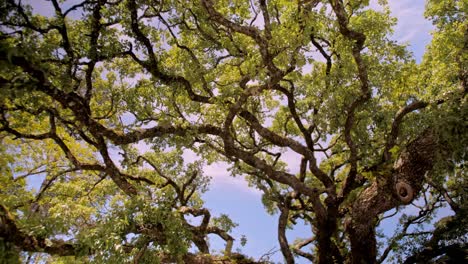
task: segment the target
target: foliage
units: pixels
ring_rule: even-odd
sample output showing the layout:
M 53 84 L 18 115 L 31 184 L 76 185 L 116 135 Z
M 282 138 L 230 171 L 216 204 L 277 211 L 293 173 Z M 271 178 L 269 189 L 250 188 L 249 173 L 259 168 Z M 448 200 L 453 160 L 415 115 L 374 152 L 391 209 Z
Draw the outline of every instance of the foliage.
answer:
M 456 252 L 466 256 L 467 177 L 466 173 L 468 53 L 467 1 L 427 1 L 426 14 L 437 29 L 421 63 L 417 63 L 405 46 L 390 38 L 396 23 L 385 0 L 379 1 L 380 9 L 369 8 L 370 1 L 316 0 L 303 1 L 173 0 L 169 1 L 121 0 L 44 1 L 54 13 L 46 16 L 18 0 L 5 0 L 0 6 L 0 257 L 24 261 L 29 257 L 56 263 L 142 263 L 195 261 L 189 250 L 194 247 L 201 258 L 210 251 L 206 236 L 214 234 L 226 241 L 225 257 L 235 262 L 236 255 L 231 252 L 234 239 L 229 233 L 238 225 L 225 214 L 213 218 L 201 199 L 211 179 L 202 173 L 204 166 L 221 161 L 230 163 L 226 173 L 244 176 L 251 186 L 260 190 L 266 211 L 279 216 L 278 235 L 281 251 L 287 263 L 293 263 L 296 256 L 318 263 L 373 263 L 388 260 L 415 262 L 429 261 L 440 256 L 454 258 Z M 388 215 L 390 211 L 401 216 L 400 225 L 392 236 L 377 242 L 376 228 Z M 311 238 L 289 243 L 285 230 L 296 226 L 299 220 L 311 225 Z M 292 167 L 287 161 L 293 154 L 301 160 L 299 168 Z M 442 219 L 436 210 L 446 206 L 451 215 Z M 415 215 L 406 215 L 408 208 L 418 210 Z M 248 238 L 240 237 L 240 244 L 244 246 Z M 198 224 L 192 224 L 192 218 L 201 218 Z

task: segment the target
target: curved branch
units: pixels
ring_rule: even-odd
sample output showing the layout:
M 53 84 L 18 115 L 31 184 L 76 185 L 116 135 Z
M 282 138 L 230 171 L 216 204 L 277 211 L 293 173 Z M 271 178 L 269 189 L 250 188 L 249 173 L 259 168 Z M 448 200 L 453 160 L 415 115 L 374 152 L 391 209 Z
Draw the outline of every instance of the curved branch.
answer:
M 273 62 L 273 56 L 270 54 L 267 40 L 263 38 L 260 31 L 256 27 L 250 26 L 243 26 L 235 23 L 223 17 L 220 13 L 216 11 L 214 7 L 214 3 L 210 0 L 201 0 L 203 6 L 210 16 L 215 22 L 220 24 L 234 31 L 247 36 L 251 37 L 259 46 L 259 50 L 263 60 L 263 62 L 272 75 L 273 76 L 280 76 L 285 74 L 279 69 L 276 66 Z
M 395 146 L 397 137 L 398 137 L 399 129 L 401 123 L 404 117 L 408 114 L 419 109 L 425 108 L 428 104 L 428 103 L 421 101 L 416 101 L 400 109 L 396 114 L 394 118 L 394 120 L 392 124 L 391 131 L 387 138 L 384 151 L 383 154 L 383 159 L 384 161 L 388 161 L 391 159 L 390 150 Z
M 240 116 L 247 120 L 255 131 L 260 135 L 268 140 L 274 144 L 278 146 L 284 147 L 288 147 L 297 153 L 302 155 L 310 161 L 309 166 L 313 174 L 324 184 L 326 188 L 332 187 L 334 183 L 332 181 L 328 176 L 328 175 L 318 168 L 317 165 L 316 159 L 313 152 L 298 142 L 292 139 L 283 137 L 262 126 L 258 120 L 254 115 L 247 111 L 244 110 L 240 112 Z
M 217 227 L 211 226 L 207 228 L 206 232 L 209 234 L 215 234 L 219 236 L 221 238 L 226 241 L 226 245 L 225 247 L 224 254 L 227 256 L 231 255 L 232 251 L 233 241 L 234 243 L 234 238 L 231 236 L 225 231 Z
M 114 163 L 110 157 L 107 146 L 103 138 L 98 138 L 99 145 L 98 149 L 103 159 L 106 166 L 104 170 L 120 189 L 130 196 L 135 196 L 137 193 L 137 189 L 131 184 L 127 180 Z
M 431 205 L 427 205 L 428 208 L 423 210 L 418 213 L 418 215 L 410 217 L 403 223 L 401 228 L 401 232 L 393 237 L 385 249 L 380 257 L 378 258 L 377 263 L 383 263 L 388 256 L 390 252 L 394 249 L 397 242 L 403 237 L 408 235 L 407 231 L 412 225 L 421 223 L 421 220 L 428 216 L 434 209 L 436 205 L 432 204 Z M 390 215 L 390 217 L 394 215 L 399 211 L 397 210 L 396 209 L 395 214 Z
M 211 218 L 211 215 L 208 209 L 204 208 L 199 209 L 187 207 L 188 206 L 183 206 L 178 210 L 183 214 L 188 214 L 188 213 L 194 216 L 194 217 L 203 216 L 202 223 L 198 227 L 202 232 L 206 232 L 209 223 Z
M 354 100 L 347 110 L 347 114 L 344 131 L 345 140 L 350 150 L 350 171 L 345 180 L 340 196 L 343 200 L 350 192 L 355 183 L 357 172 L 357 160 L 358 158 L 357 147 L 351 135 L 351 131 L 355 122 L 355 110 L 370 99 L 371 95 L 369 87 L 369 83 L 367 67 L 361 56 L 361 51 L 364 47 L 364 43 L 367 37 L 363 33 L 352 30 L 348 28 L 348 16 L 346 13 L 342 0 L 330 0 L 333 10 L 337 17 L 340 31 L 343 36 L 353 41 L 353 48 L 352 53 L 358 69 L 358 77 L 361 83 L 361 95 Z
M 285 259 L 286 263 L 290 264 L 294 264 L 295 263 L 294 258 L 291 251 L 289 247 L 289 244 L 286 235 L 286 229 L 288 221 L 289 215 L 289 209 L 286 204 L 286 206 L 279 206 L 280 210 L 280 213 L 278 225 L 278 239 L 281 249 L 281 251 Z
M 5 240 L 12 243 L 23 251 L 32 252 L 42 252 L 53 255 L 64 256 L 72 256 L 77 255 L 78 252 L 82 254 L 89 254 L 91 253 L 90 249 L 83 248 L 79 245 L 55 239 L 48 239 L 27 234 L 18 228 L 13 217 L 6 206 L 0 203 L 0 237 Z
M 467 252 L 468 250 L 468 244 L 452 244 L 450 245 L 434 248 L 426 248 L 422 251 L 416 254 L 409 257 L 405 260 L 404 264 L 423 263 L 436 257 L 443 255 L 448 255 L 451 260 L 458 261 L 465 261 L 468 256 Z M 451 261 L 447 263 L 452 263 Z
M 147 51 L 149 58 L 149 62 L 140 60 L 132 51 L 127 53 L 138 63 L 155 77 L 159 78 L 163 83 L 168 84 L 179 84 L 183 86 L 191 99 L 198 102 L 209 103 L 210 97 L 201 96 L 195 93 L 192 88 L 190 82 L 181 76 L 169 75 L 162 72 L 159 68 L 158 61 L 154 52 L 151 42 L 141 30 L 138 23 L 138 12 L 136 2 L 135 0 L 131 0 L 127 2 L 127 6 L 131 13 L 131 28 L 137 39 L 140 42 L 144 45 Z
M 316 257 L 312 254 L 305 252 L 302 250 L 301 249 L 306 246 L 315 241 L 315 238 L 310 238 L 305 240 L 304 240 L 294 245 L 293 245 L 292 249 L 294 253 L 307 259 L 314 263 L 316 262 Z
M 363 260 L 368 263 L 372 263 L 376 261 L 377 250 L 376 249 L 375 226 L 378 215 L 404 203 L 410 203 L 409 197 L 405 196 L 401 200 L 401 194 L 395 192 L 408 187 L 412 194 L 411 199 L 415 198 L 421 189 L 425 174 L 432 168 L 438 145 L 432 130 L 428 129 L 408 145 L 392 169 L 378 181 L 376 181 L 359 194 L 352 206 L 352 223 L 346 228 L 351 241 L 353 263 L 359 263 Z M 396 185 L 401 182 L 405 183 L 399 185 L 400 189 L 397 189 Z

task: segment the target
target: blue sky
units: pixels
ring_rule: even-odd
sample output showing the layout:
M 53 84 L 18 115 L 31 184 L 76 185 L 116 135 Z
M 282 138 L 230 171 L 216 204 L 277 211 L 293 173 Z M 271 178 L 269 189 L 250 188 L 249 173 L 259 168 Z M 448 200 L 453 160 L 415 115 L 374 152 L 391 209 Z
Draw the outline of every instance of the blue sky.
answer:
M 248 241 L 245 247 L 240 248 L 244 254 L 258 259 L 259 257 L 273 249 L 278 250 L 279 246 L 277 240 L 277 216 L 271 216 L 266 213 L 261 202 L 261 194 L 256 190 L 248 187 L 242 178 L 233 178 L 229 176 L 225 165 L 221 163 L 216 163 L 210 166 L 205 167 L 205 173 L 213 178 L 209 191 L 204 196 L 207 208 L 211 210 L 214 216 L 224 213 L 229 215 L 239 226 L 233 230 L 233 234 L 237 239 L 234 249 L 240 246 L 239 242 L 241 235 L 246 235 Z M 431 23 L 424 18 L 424 0 L 389 0 L 389 5 L 393 14 L 398 20 L 393 38 L 401 43 L 407 43 L 417 61 L 421 60 L 425 47 L 431 39 L 430 32 L 432 28 Z M 288 232 L 289 243 L 298 238 L 311 237 L 310 226 L 299 225 Z M 46 15 L 53 15 L 53 9 L 50 2 L 30 0 L 24 1 L 33 5 L 34 11 Z M 297 157 L 290 155 L 285 158 L 291 169 L 296 171 L 299 165 Z M 395 226 L 395 219 L 386 221 L 382 228 L 390 235 Z M 213 236 L 210 240 L 213 249 L 218 250 L 223 249 L 223 242 Z M 278 251 L 273 257 L 275 261 L 282 262 L 282 254 Z M 298 263 L 308 263 L 303 259 L 297 259 Z M 376 1 L 371 1 L 371 6 L 376 7 Z
M 248 187 L 246 183 L 240 178 L 231 178 L 224 170 L 222 165 L 218 164 L 206 169 L 206 173 L 213 177 L 210 189 L 204 196 L 206 203 L 206 207 L 212 211 L 213 215 L 226 213 L 239 225 L 234 231 L 234 236 L 238 238 L 242 235 L 246 235 L 248 241 L 245 247 L 241 248 L 243 253 L 254 258 L 258 258 L 273 248 L 280 250 L 277 238 L 277 216 L 268 215 L 264 209 L 261 200 L 261 193 Z M 414 54 L 414 58 L 419 62 L 424 54 L 425 48 L 431 39 L 432 23 L 424 18 L 424 9 L 425 1 L 419 0 L 388 0 L 392 15 L 398 19 L 398 23 L 395 27 L 393 38 L 403 44 L 407 44 L 410 51 Z M 291 244 L 297 238 L 306 238 L 311 236 L 310 226 L 299 225 L 288 231 L 288 239 Z M 386 234 L 392 234 L 397 224 L 398 218 L 392 218 L 383 222 L 381 226 Z M 298 168 L 300 159 L 291 156 L 286 158 L 290 168 L 294 167 Z M 218 250 L 223 248 L 222 240 L 212 239 L 212 245 Z M 284 259 L 279 251 L 273 256 L 272 260 L 282 263 Z M 297 263 L 310 263 L 302 258 L 297 258 Z M 376 1 L 371 1 L 371 6 L 376 7 Z M 240 246 L 236 242 L 234 249 Z

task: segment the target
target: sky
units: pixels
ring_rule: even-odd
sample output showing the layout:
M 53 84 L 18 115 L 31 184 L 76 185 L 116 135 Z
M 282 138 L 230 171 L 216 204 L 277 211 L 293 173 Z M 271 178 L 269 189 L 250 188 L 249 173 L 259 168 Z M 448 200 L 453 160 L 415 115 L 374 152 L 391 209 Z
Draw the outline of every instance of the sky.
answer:
M 232 234 L 237 240 L 232 249 L 241 248 L 242 253 L 257 259 L 269 252 L 276 252 L 271 259 L 277 262 L 283 262 L 277 238 L 277 216 L 272 216 L 267 214 L 261 202 L 261 193 L 257 190 L 250 188 L 242 178 L 233 178 L 228 175 L 226 164 L 216 163 L 204 168 L 204 173 L 212 178 L 211 187 L 203 196 L 205 200 L 205 207 L 211 210 L 213 216 L 224 214 L 228 214 L 234 222 L 240 225 L 234 229 Z M 398 23 L 395 27 L 392 38 L 400 43 L 408 45 L 409 50 L 413 52 L 416 61 L 420 61 L 425 49 L 431 38 L 430 32 L 432 28 L 431 23 L 424 18 L 424 0 L 388 0 L 392 15 L 398 19 Z M 287 233 L 290 244 L 297 238 L 306 238 L 311 236 L 310 226 L 298 225 L 292 230 Z M 46 15 L 53 15 L 53 8 L 49 2 L 30 0 L 24 2 L 32 4 L 34 11 Z M 285 156 L 290 168 L 297 171 L 300 159 L 291 154 Z M 386 234 L 391 234 L 396 225 L 394 218 L 384 222 L 382 226 Z M 220 239 L 210 236 L 210 243 L 213 249 L 220 251 L 224 248 L 224 244 Z M 247 236 L 247 243 L 244 247 L 240 246 L 239 242 L 242 235 Z M 309 263 L 304 259 L 298 258 L 296 263 Z M 377 8 L 377 0 L 371 2 L 371 7 Z M 190 152 L 186 158 L 190 159 Z
M 233 221 L 240 225 L 233 232 L 234 237 L 238 238 L 242 235 L 247 235 L 247 244 L 241 248 L 243 253 L 257 259 L 273 249 L 276 253 L 271 259 L 282 264 L 283 260 L 277 240 L 277 231 L 278 217 L 268 215 L 262 205 L 260 192 L 247 186 L 246 182 L 239 178 L 231 178 L 224 170 L 222 164 L 217 164 L 206 168 L 205 173 L 213 178 L 210 189 L 204 196 L 205 200 L 205 207 L 211 210 L 213 215 L 227 213 Z M 431 41 L 432 23 L 424 18 L 424 9 L 425 1 L 419 0 L 389 0 L 389 5 L 393 16 L 397 18 L 398 22 L 394 29 L 394 34 L 392 38 L 402 44 L 407 44 L 417 62 L 421 61 L 426 46 Z M 311 236 L 310 226 L 299 225 L 287 232 L 288 240 L 291 244 L 296 238 L 307 238 Z M 394 217 L 383 222 L 381 227 L 387 235 L 391 235 L 396 227 L 398 218 Z M 293 156 L 286 157 L 290 168 L 299 168 L 300 159 Z M 212 239 L 212 246 L 219 250 L 223 248 L 221 241 Z M 302 258 L 297 258 L 296 263 L 301 264 L 310 262 Z M 377 1 L 371 1 L 371 7 L 377 7 Z M 233 248 L 239 247 L 237 242 Z

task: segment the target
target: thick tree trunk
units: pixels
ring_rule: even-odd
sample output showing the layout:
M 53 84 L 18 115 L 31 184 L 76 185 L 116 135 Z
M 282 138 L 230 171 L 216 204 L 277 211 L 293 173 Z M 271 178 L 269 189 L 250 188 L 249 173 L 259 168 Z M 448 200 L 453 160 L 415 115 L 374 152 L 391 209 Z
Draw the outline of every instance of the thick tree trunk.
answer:
M 346 229 L 350 238 L 351 246 L 352 263 L 360 264 L 367 263 L 375 263 L 377 254 L 375 232 L 375 226 L 378 215 L 402 204 L 409 204 L 417 195 L 421 189 L 422 184 L 425 174 L 432 168 L 434 160 L 436 148 L 436 141 L 431 130 L 427 130 L 415 140 L 409 144 L 400 156 L 398 160 L 388 174 L 380 176 L 366 189 L 361 193 L 353 204 L 351 210 L 351 220 Z
M 317 263 L 322 264 L 335 263 L 332 252 L 333 252 L 332 247 L 331 241 L 329 236 L 326 236 L 325 232 L 321 234 L 318 234 L 317 237 L 318 243 L 317 247 L 318 255 L 318 259 Z
M 334 263 L 342 263 L 343 259 L 339 250 L 332 240 L 335 234 L 337 225 L 335 221 L 328 219 L 324 224 L 318 225 L 319 229 L 316 236 L 317 242 L 318 259 L 317 263 L 323 264 Z
M 375 221 L 377 216 L 381 210 L 386 211 L 393 207 L 392 197 L 383 189 L 379 191 L 379 187 L 377 182 L 375 182 L 363 192 L 355 203 L 352 209 L 352 218 L 351 223 L 346 227 L 350 238 L 351 246 L 352 263 L 358 264 L 371 263 L 375 263 L 377 254 L 375 231 Z

